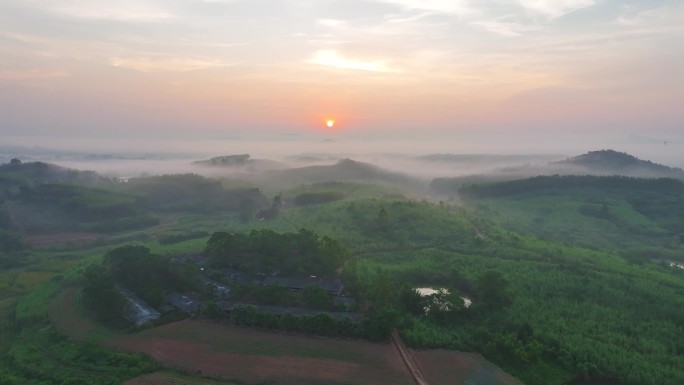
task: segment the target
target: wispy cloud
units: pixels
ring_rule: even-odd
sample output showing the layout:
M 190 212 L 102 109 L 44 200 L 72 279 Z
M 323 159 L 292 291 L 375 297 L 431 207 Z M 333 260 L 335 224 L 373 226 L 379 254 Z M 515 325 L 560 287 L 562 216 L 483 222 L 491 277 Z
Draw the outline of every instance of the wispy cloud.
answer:
M 112 58 L 110 62 L 112 66 L 126 68 L 136 70 L 142 72 L 183 72 L 225 67 L 231 64 L 215 59 L 202 59 L 180 58 L 173 58 L 159 59 L 143 57 L 138 58 Z
M 33 69 L 28 70 L 0 70 L 0 80 L 27 80 L 40 79 L 61 78 L 70 76 L 70 74 L 66 72 L 62 71 L 52 71 Z
M 675 25 L 680 27 L 684 26 L 684 4 L 674 6 L 651 7 L 647 8 L 634 6 L 624 7 L 622 12 L 616 19 L 615 24 L 628 27 L 656 27 L 673 26 Z
M 328 27 L 336 27 L 341 26 L 346 24 L 346 21 L 342 20 L 334 19 L 319 19 L 315 22 L 319 25 L 325 26 Z
M 528 10 L 549 18 L 554 19 L 576 11 L 585 8 L 591 7 L 595 5 L 597 1 L 595 0 L 519 0 L 520 5 Z
M 79 19 L 98 20 L 106 20 L 124 22 L 157 22 L 172 19 L 176 17 L 169 10 L 155 4 L 147 4 L 144 2 L 127 1 L 106 2 L 98 1 L 68 1 L 55 3 L 53 2 L 45 4 L 45 9 L 49 10 L 62 16 Z
M 345 57 L 334 50 L 317 50 L 310 58 L 305 61 L 307 63 L 333 67 L 342 69 L 377 72 L 390 73 L 397 73 L 399 71 L 388 66 L 385 61 L 379 60 L 362 60 Z
M 491 20 L 493 21 L 474 21 L 469 23 L 476 26 L 480 27 L 485 30 L 502 36 L 521 36 L 524 32 L 528 32 L 532 31 L 539 30 L 539 27 L 526 25 L 519 23 L 507 22 L 503 22 L 497 21 Z
M 412 10 L 427 11 L 441 13 L 446 13 L 458 15 L 468 15 L 476 12 L 476 8 L 472 6 L 470 2 L 466 0 L 385 0 L 385 2 L 400 6 L 406 9 Z

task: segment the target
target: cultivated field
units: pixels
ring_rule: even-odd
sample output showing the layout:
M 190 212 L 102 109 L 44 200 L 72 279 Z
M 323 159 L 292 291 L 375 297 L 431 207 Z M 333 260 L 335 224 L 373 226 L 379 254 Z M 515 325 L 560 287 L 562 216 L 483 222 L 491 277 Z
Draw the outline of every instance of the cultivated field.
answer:
M 85 315 L 80 303 L 80 289 L 69 287 L 58 293 L 49 306 L 50 319 L 58 330 L 73 339 L 81 341 L 99 341 L 111 347 L 148 354 L 165 366 L 222 380 L 215 381 L 168 372 L 151 373 L 129 381 L 124 385 L 154 385 L 199 384 L 212 385 L 231 384 L 230 379 L 246 383 L 262 383 L 288 385 L 310 384 L 387 385 L 414 385 L 413 379 L 394 345 L 289 334 L 234 326 L 210 321 L 186 320 L 140 331 L 132 334 L 118 334 L 97 325 Z M 430 385 L 523 385 L 518 381 L 478 354 L 441 350 L 409 350 L 424 377 Z
M 85 341 L 90 337 L 92 332 L 96 329 L 96 324 L 82 314 L 83 310 L 79 305 L 80 294 L 80 290 L 74 287 L 69 287 L 59 292 L 49 305 L 48 312 L 50 320 L 57 329 L 71 338 L 77 341 Z
M 487 360 L 479 354 L 442 350 L 410 350 L 414 359 L 428 383 L 432 385 L 522 385 L 522 383 Z
M 215 380 L 197 377 L 193 377 L 176 373 L 166 372 L 157 372 L 149 374 L 143 375 L 127 381 L 121 385 L 237 385 L 237 382 Z
M 243 328 L 211 322 L 197 321 L 182 321 L 109 340 L 108 345 L 129 350 L 147 353 L 163 364 L 196 373 L 230 379 L 235 379 L 248 383 L 259 383 L 275 379 L 277 384 L 289 385 L 302 384 L 357 384 L 361 385 L 412 384 L 412 379 L 393 345 L 303 336 L 294 336 L 280 333 Z

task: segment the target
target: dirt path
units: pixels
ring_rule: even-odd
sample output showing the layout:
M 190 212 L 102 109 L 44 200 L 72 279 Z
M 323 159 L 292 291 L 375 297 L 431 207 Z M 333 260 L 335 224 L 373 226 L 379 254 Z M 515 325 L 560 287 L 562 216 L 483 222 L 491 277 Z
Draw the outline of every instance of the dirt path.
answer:
M 424 378 L 418 366 L 414 360 L 411 354 L 406 347 L 398 333 L 396 329 L 394 329 L 391 335 L 392 340 L 402 358 L 415 381 L 417 385 L 429 385 L 427 381 Z

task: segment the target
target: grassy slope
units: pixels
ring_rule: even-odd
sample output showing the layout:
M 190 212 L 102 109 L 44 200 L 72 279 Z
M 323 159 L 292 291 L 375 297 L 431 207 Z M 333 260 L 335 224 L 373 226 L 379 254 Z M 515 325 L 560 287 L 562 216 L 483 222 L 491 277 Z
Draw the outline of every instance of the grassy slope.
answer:
M 515 195 L 499 198 L 479 199 L 473 203 L 478 215 L 510 230 L 576 246 L 605 250 L 620 250 L 635 253 L 639 250 L 643 250 L 642 255 L 652 251 L 651 258 L 681 255 L 684 246 L 678 229 L 683 225 L 675 219 L 684 208 L 684 197 L 657 196 L 631 197 L 620 193 L 587 189 L 577 189 L 566 191 L 543 191 Z M 653 202 L 649 206 L 660 206 L 669 205 L 669 210 L 662 207 L 644 207 L 636 204 L 641 201 Z

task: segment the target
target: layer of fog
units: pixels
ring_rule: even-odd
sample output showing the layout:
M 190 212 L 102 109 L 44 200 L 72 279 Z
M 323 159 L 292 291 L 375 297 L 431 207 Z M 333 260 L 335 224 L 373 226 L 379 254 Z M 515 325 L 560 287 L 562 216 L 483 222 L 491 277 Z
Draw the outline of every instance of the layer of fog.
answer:
M 499 172 L 508 167 L 542 168 L 550 162 L 596 150 L 609 149 L 628 153 L 643 159 L 675 167 L 684 167 L 684 138 L 654 138 L 643 135 L 543 135 L 489 134 L 413 135 L 391 136 L 381 134 L 306 134 L 246 136 L 204 139 L 200 138 L 156 138 L 152 140 L 121 138 L 90 139 L 86 138 L 11 138 L 0 150 L 0 161 L 5 162 L 14 157 L 27 161 L 43 161 L 81 170 L 93 170 L 109 176 L 122 177 L 182 173 L 198 173 L 209 176 L 237 175 L 263 171 L 259 167 L 245 168 L 209 168 L 192 165 L 193 161 L 234 154 L 250 154 L 253 159 L 264 159 L 277 162 L 283 168 L 302 167 L 310 165 L 329 165 L 346 158 L 369 163 L 390 171 L 398 172 L 428 180 L 437 177 L 450 177 Z M 424 157 L 436 154 L 469 155 L 444 157 Z

